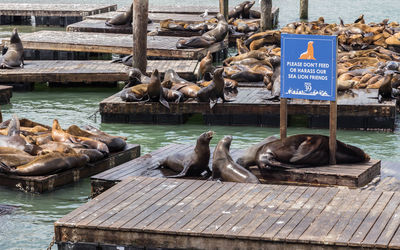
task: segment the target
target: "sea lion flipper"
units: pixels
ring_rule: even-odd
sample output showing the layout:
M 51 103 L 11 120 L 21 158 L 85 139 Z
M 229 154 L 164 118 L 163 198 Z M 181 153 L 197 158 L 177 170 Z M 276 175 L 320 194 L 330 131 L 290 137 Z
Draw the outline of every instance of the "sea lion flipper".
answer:
M 161 94 L 160 97 L 159 102 L 164 106 L 169 109 L 170 109 L 170 107 L 168 103 Z
M 180 173 L 176 175 L 166 176 L 168 178 L 181 178 L 186 176 L 188 171 L 189 171 L 191 164 L 190 162 L 186 162 L 183 169 Z
M 210 109 L 214 109 L 212 108 L 217 104 L 217 100 L 210 99 L 210 104 L 209 102 L 210 106 Z

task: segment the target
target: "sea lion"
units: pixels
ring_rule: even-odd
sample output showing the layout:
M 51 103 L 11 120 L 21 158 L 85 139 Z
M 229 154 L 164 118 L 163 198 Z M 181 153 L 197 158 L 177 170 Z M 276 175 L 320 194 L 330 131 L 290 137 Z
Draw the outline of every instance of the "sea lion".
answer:
M 200 63 L 199 74 L 198 78 L 202 80 L 207 72 L 211 72 L 213 71 L 213 67 L 212 64 L 213 58 L 211 52 L 212 51 L 208 51 L 206 57 L 203 58 Z
M 278 138 L 274 136 L 269 136 L 262 141 L 250 147 L 244 152 L 242 156 L 237 159 L 236 163 L 246 168 L 247 170 L 250 166 L 254 166 L 257 164 L 255 160 L 256 158 L 257 153 L 261 147 L 268 143 L 273 141 L 278 140 Z
M 184 101 L 184 94 L 179 91 L 166 88 L 162 88 L 163 90 L 163 95 L 166 100 L 166 101 L 170 102 L 179 103 L 180 101 Z
M 258 167 L 263 168 L 269 167 L 290 168 L 295 168 L 311 166 L 320 166 L 329 164 L 329 137 L 321 135 L 303 134 L 291 136 L 284 139 L 282 139 L 270 142 L 262 146 L 257 152 L 255 160 Z M 336 147 L 336 164 L 366 162 L 371 158 L 362 150 L 355 146 L 349 145 L 337 140 Z
M 238 18 L 242 15 L 243 9 L 245 5 L 250 3 L 250 1 L 245 1 L 237 5 L 230 11 L 229 11 L 228 16 L 229 20 L 231 18 Z
M 237 50 L 239 55 L 242 54 L 246 53 L 250 51 L 244 44 L 244 41 L 242 39 L 238 38 L 236 40 Z
M 219 68 L 214 71 L 213 79 L 211 84 L 210 84 L 206 87 L 201 89 L 197 94 L 197 100 L 200 102 L 210 102 L 210 108 L 212 109 L 217 102 L 220 97 L 224 102 L 229 101 L 225 99 L 224 93 L 224 89 L 225 85 L 224 80 L 222 76 L 222 74 L 224 70 L 223 68 Z
M 201 88 L 195 84 L 188 81 L 180 77 L 179 76 L 174 70 L 170 69 L 165 72 L 164 79 L 162 86 L 166 88 L 170 88 L 171 90 L 175 90 L 180 92 L 187 98 L 196 98 L 198 92 Z
M 130 102 L 146 101 L 149 100 L 144 98 L 149 96 L 147 94 L 148 84 L 139 84 L 129 88 L 125 88 L 121 91 L 120 96 L 120 97 L 123 101 Z
M 8 167 L 4 162 L 0 162 L 0 171 L 9 174 L 13 174 L 27 176 L 34 176 L 51 174 L 57 172 L 72 168 L 78 167 L 82 167 L 88 162 L 88 158 L 86 155 L 78 154 L 68 154 L 57 152 L 51 153 L 36 157 L 34 160 L 24 165 L 19 166 L 15 168 Z
M 10 43 L 8 46 L 7 52 L 0 58 L 0 68 L 7 68 L 11 69 L 12 68 L 22 67 L 24 64 L 24 54 L 23 47 L 22 43 L 20 39 L 16 28 L 14 28 L 10 39 Z
M 34 159 L 34 156 L 33 156 L 26 152 L 21 150 L 9 147 L 0 147 L 0 161 L 4 163 L 8 166 L 12 168 L 22 165 L 26 164 Z
M 104 23 L 108 26 L 130 25 L 131 25 L 133 16 L 133 2 L 130 6 L 130 8 L 126 11 L 115 16 L 109 20 Z
M 229 152 L 230 147 L 232 140 L 232 136 L 226 136 L 219 141 L 215 149 L 213 154 L 212 165 L 212 179 L 220 179 L 223 181 L 237 182 L 244 183 L 260 183 L 257 177 L 248 170 L 243 167 L 235 162 L 233 160 Z
M 115 137 L 98 134 L 94 134 L 88 131 L 86 131 L 82 129 L 75 125 L 71 125 L 67 130 L 66 132 L 72 135 L 76 136 L 89 138 L 98 141 L 103 142 L 107 146 L 110 151 L 110 152 L 114 152 L 123 150 L 125 148 L 126 144 L 125 140 L 122 139 L 118 137 Z
M 250 10 L 255 3 L 255 1 L 251 1 L 253 2 L 248 3 L 245 5 L 244 6 L 242 12 L 242 18 L 246 18 L 246 19 L 250 18 Z
M 150 80 L 150 83 L 148 84 L 147 91 L 149 98 L 151 101 L 155 101 L 159 102 L 164 106 L 169 109 L 170 108 L 168 102 L 165 100 L 164 95 L 163 89 L 161 85 L 160 77 L 159 73 L 157 69 L 155 69 L 152 73 Z
M 73 148 L 66 144 L 59 142 L 51 141 L 49 142 L 41 145 L 39 150 L 38 155 L 46 154 L 52 152 L 71 153 L 76 153 Z
M 199 176 L 205 171 L 209 174 L 211 174 L 211 171 L 208 166 L 210 157 L 210 152 L 209 143 L 213 136 L 214 132 L 213 131 L 209 131 L 201 134 L 198 138 L 193 152 L 186 154 L 177 153 L 169 156 L 161 160 L 159 164 L 156 168 L 163 166 L 173 170 L 179 174 L 166 177 L 174 177 L 176 178 L 188 176 Z

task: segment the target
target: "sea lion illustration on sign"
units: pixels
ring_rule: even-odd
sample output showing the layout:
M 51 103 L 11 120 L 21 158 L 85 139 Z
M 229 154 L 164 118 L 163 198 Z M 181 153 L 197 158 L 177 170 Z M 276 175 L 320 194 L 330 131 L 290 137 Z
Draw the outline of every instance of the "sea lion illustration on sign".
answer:
M 308 42 L 307 51 L 301 54 L 299 58 L 300 59 L 316 60 L 316 57 L 315 59 L 314 54 L 313 41 L 310 41 Z

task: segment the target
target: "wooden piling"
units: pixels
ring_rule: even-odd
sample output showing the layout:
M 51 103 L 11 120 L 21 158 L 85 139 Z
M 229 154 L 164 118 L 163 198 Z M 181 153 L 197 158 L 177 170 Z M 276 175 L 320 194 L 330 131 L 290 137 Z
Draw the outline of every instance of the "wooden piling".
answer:
M 134 0 L 133 5 L 133 58 L 132 67 L 140 69 L 144 73 L 146 72 L 147 62 L 147 31 L 148 9 L 148 0 Z
M 260 25 L 261 31 L 269 30 L 272 29 L 273 23 L 271 19 L 272 17 L 272 0 L 262 0 L 260 1 L 261 7 L 261 16 Z
M 228 6 L 228 0 L 219 0 L 219 3 L 220 13 L 224 15 L 226 21 L 227 20 L 228 22 L 228 11 L 229 13 Z
M 329 126 L 330 134 L 329 141 L 330 159 L 330 163 L 331 165 L 335 165 L 336 163 L 336 141 L 337 121 L 337 105 L 336 101 L 331 101 L 330 104 L 330 117 Z
M 308 19 L 308 0 L 300 0 L 300 19 Z

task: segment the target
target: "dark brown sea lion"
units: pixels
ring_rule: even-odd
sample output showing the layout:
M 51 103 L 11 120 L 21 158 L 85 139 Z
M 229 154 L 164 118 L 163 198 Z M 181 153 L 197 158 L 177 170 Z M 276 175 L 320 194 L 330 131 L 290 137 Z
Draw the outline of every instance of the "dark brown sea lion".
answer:
M 206 57 L 203 58 L 200 63 L 199 72 L 199 77 L 197 78 L 201 79 L 204 78 L 204 77 L 207 72 L 211 72 L 213 71 L 213 67 L 212 64 L 213 58 L 211 52 L 212 51 L 208 51 Z
M 187 98 L 196 98 L 198 92 L 201 88 L 195 84 L 181 78 L 174 70 L 170 69 L 166 71 L 162 85 L 163 87 L 172 89 L 180 92 Z
M 224 90 L 225 84 L 222 74 L 224 70 L 223 68 L 219 68 L 214 71 L 213 79 L 211 83 L 206 87 L 201 89 L 197 94 L 197 98 L 199 102 L 210 102 L 210 108 L 212 109 L 217 102 L 220 97 L 224 101 L 222 102 L 230 101 L 225 98 L 224 94 Z
M 213 136 L 214 132 L 209 130 L 208 132 L 202 133 L 197 140 L 197 142 L 193 152 L 186 154 L 177 153 L 169 156 L 161 160 L 158 167 L 162 166 L 173 170 L 179 174 L 166 177 L 176 177 L 174 178 L 189 176 L 200 176 L 205 170 L 208 174 L 212 174 L 208 166 L 210 157 L 210 152 L 209 143 Z
M 8 166 L 12 168 L 29 163 L 30 162 L 34 159 L 34 156 L 33 156 L 28 153 L 24 151 L 13 148 L 7 147 L 0 147 L 0 161 L 4 163 Z
M 22 43 L 20 39 L 16 28 L 14 28 L 11 36 L 7 51 L 1 58 L 0 68 L 13 68 L 22 67 L 24 64 L 24 54 L 23 47 Z
M 19 166 L 15 168 L 11 168 L 4 163 L 0 161 L 0 171 L 5 173 L 12 174 L 28 176 L 34 176 L 51 174 L 57 172 L 72 168 L 78 167 L 82 167 L 88 162 L 88 158 L 86 155 L 76 154 L 67 154 L 56 152 L 51 153 L 36 157 L 34 160 L 24 165 Z
M 95 162 L 104 158 L 105 157 L 103 153 L 102 153 L 96 149 L 80 148 L 74 148 L 74 151 L 77 153 L 82 154 L 88 156 L 89 160 L 89 162 Z
M 257 177 L 248 170 L 243 167 L 235 162 L 233 160 L 229 152 L 230 147 L 232 140 L 232 136 L 226 136 L 220 140 L 215 149 L 213 154 L 212 165 L 212 179 L 220 179 L 223 181 L 237 182 L 244 183 L 260 183 Z
M 320 166 L 329 164 L 329 137 L 321 135 L 304 134 L 300 134 L 267 143 L 258 150 L 255 161 L 258 167 L 263 168 L 269 167 L 291 168 L 295 168 L 311 166 Z M 366 162 L 371 158 L 362 150 L 354 146 L 346 144 L 338 140 L 337 139 L 336 158 L 336 164 Z
M 253 2 L 248 3 L 243 7 L 242 14 L 242 18 L 246 18 L 246 19 L 250 18 L 250 10 L 255 3 L 255 1 L 251 1 Z
M 159 73 L 157 69 L 155 69 L 152 73 L 150 80 L 150 83 L 148 84 L 147 91 L 149 98 L 151 101 L 155 101 L 159 102 L 164 106 L 169 109 L 170 108 L 168 102 L 165 100 L 164 95 L 163 89 L 161 85 L 160 77 Z
M 230 11 L 229 11 L 228 15 L 229 19 L 232 18 L 238 18 L 242 15 L 243 9 L 245 5 L 250 3 L 250 1 L 245 1 L 237 5 Z
M 278 138 L 274 136 L 271 136 L 264 139 L 264 140 L 250 147 L 244 152 L 242 156 L 238 158 L 236 162 L 240 165 L 248 169 L 250 166 L 254 166 L 257 164 L 255 160 L 256 158 L 257 153 L 261 147 L 268 143 L 273 141 L 278 140 Z
M 115 16 L 109 20 L 104 23 L 108 26 L 112 26 L 127 25 L 127 26 L 131 25 L 133 16 L 133 4 L 131 4 L 129 9 L 126 11 Z
M 89 138 L 98 141 L 105 143 L 110 151 L 110 152 L 114 152 L 123 150 L 125 148 L 126 144 L 125 140 L 122 139 L 118 137 L 106 136 L 107 135 L 94 134 L 88 131 L 82 129 L 75 125 L 71 125 L 67 130 L 66 132 L 72 135 L 76 136 Z

